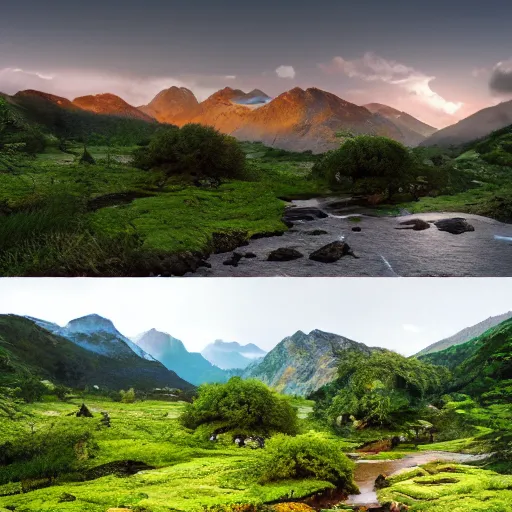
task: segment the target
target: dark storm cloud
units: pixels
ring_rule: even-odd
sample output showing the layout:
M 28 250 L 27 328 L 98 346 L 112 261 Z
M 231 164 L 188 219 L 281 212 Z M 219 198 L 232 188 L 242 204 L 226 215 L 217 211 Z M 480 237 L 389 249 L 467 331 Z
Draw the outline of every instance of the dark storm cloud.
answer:
M 512 94 L 512 60 L 507 62 L 501 62 L 495 66 L 491 75 L 489 82 L 489 86 L 492 92 L 499 94 Z

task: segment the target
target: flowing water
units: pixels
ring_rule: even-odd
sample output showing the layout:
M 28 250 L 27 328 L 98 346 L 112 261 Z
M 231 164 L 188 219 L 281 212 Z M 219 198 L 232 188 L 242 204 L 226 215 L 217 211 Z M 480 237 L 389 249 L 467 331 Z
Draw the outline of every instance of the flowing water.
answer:
M 303 276 L 384 276 L 395 277 L 399 276 L 434 277 L 440 276 L 467 277 L 503 277 L 512 276 L 512 225 L 481 216 L 454 212 L 427 213 L 394 217 L 375 217 L 375 211 L 351 205 L 349 199 L 293 201 L 295 206 L 316 206 L 329 214 L 328 218 L 295 222 L 293 228 L 283 235 L 252 240 L 249 245 L 236 250 L 242 254 L 249 252 L 256 254 L 256 258 L 242 258 L 237 267 L 222 264 L 231 254 L 216 254 L 209 257 L 210 269 L 202 268 L 191 276 L 247 276 Z M 419 218 L 429 222 L 454 217 L 463 217 L 474 227 L 474 231 L 456 235 L 440 231 L 432 223 L 429 229 L 422 231 L 415 231 L 408 229 L 397 229 L 402 221 Z M 345 256 L 335 263 L 323 263 L 309 260 L 309 255 L 317 249 L 343 237 L 359 258 Z M 281 247 L 295 248 L 303 254 L 303 258 L 286 262 L 266 262 L 269 252 Z M 325 230 L 327 234 L 313 236 L 307 233 L 314 230 Z M 352 227 L 361 227 L 361 232 L 353 232 Z
M 360 460 L 356 462 L 355 480 L 360 490 L 360 494 L 350 495 L 345 503 L 349 505 L 372 506 L 377 506 L 378 502 L 376 493 L 374 487 L 375 480 L 380 475 L 390 476 L 420 465 L 435 461 L 439 461 L 459 463 L 469 463 L 478 461 L 487 457 L 489 455 L 475 455 L 434 451 L 425 451 L 410 454 L 403 458 L 398 460 L 389 460 L 371 461 Z

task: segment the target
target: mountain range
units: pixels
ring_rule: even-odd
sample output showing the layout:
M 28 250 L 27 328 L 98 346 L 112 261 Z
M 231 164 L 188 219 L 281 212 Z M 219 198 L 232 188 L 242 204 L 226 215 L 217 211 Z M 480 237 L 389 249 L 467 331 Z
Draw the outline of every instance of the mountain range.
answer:
M 267 353 L 253 344 L 240 345 L 238 342 L 227 342 L 220 340 L 216 340 L 215 342 L 206 346 L 201 353 L 204 357 L 213 364 L 224 370 L 239 369 L 244 369 L 251 364 L 262 359 Z
M 281 393 L 306 396 L 335 380 L 339 364 L 348 351 L 357 351 L 368 356 L 379 348 L 370 347 L 342 336 L 317 330 L 306 333 L 299 331 L 279 342 L 270 352 L 266 353 L 254 344 L 242 345 L 236 342 L 216 341 L 205 348 L 202 354 L 187 351 L 183 343 L 169 334 L 152 329 L 130 339 L 119 332 L 111 321 L 98 315 L 88 315 L 71 321 L 63 327 L 41 319 L 0 314 L 0 383 L 19 372 L 35 375 L 76 388 L 95 385 L 113 389 L 132 387 L 147 389 L 166 387 L 188 389 L 205 382 L 224 382 L 233 375 L 260 380 Z M 480 350 L 487 351 L 484 341 L 489 333 L 503 325 L 509 325 L 507 332 L 512 333 L 512 311 L 482 321 L 428 347 L 415 356 L 426 361 L 455 368 Z M 496 349 L 494 358 L 504 358 L 499 370 L 507 372 L 507 355 Z M 458 380 L 466 382 L 461 373 Z M 473 366 L 471 372 L 477 372 L 478 368 Z M 503 343 L 509 342 L 508 338 L 503 338 Z

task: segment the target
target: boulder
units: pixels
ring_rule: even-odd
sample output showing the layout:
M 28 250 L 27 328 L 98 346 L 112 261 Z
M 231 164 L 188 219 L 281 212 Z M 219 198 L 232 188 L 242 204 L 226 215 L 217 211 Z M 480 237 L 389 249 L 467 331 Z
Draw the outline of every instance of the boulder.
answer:
M 361 232 L 362 230 L 362 228 L 357 226 L 356 227 L 352 227 L 351 231 L 352 230 L 354 232 Z
M 453 218 L 449 219 L 444 219 L 437 221 L 434 223 L 439 230 L 448 232 L 452 234 L 461 234 L 465 232 L 471 232 L 475 230 L 473 226 L 467 222 L 465 218 Z
M 390 484 L 387 480 L 385 475 L 381 474 L 379 474 L 375 481 L 375 489 L 377 490 L 385 488 L 390 486 Z
M 267 261 L 279 261 L 277 262 L 289 261 L 297 259 L 304 257 L 300 252 L 295 249 L 291 248 L 287 248 L 283 247 L 273 251 L 268 255 Z
M 311 221 L 328 217 L 326 213 L 318 208 L 314 207 L 291 207 L 286 209 L 283 218 L 283 223 L 290 227 L 294 222 L 301 221 Z
M 236 267 L 237 267 L 239 262 L 242 258 L 243 257 L 242 254 L 235 252 L 234 252 L 231 257 L 223 262 L 223 265 L 230 265 Z
M 336 241 L 326 245 L 315 251 L 309 256 L 309 259 L 320 262 L 327 263 L 332 263 L 338 261 L 342 257 L 346 255 L 351 255 L 357 257 L 353 253 L 350 247 L 347 243 L 340 241 Z
M 248 259 L 255 258 L 258 256 L 255 253 L 251 252 L 246 252 L 244 256 L 246 258 L 250 258 Z
M 427 222 L 421 219 L 411 219 L 406 221 L 400 222 L 400 225 L 406 227 L 398 227 L 395 229 L 411 229 L 416 231 L 420 231 L 425 230 L 430 228 L 430 224 Z
M 92 414 L 84 403 L 83 402 L 79 410 L 76 414 L 77 417 L 89 417 L 89 418 L 93 417 L 93 414 Z

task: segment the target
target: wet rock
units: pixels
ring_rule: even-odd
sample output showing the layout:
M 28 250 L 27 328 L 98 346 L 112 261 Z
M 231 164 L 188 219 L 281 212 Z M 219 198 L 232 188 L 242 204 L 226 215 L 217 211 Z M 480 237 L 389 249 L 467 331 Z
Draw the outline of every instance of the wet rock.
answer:
M 294 222 L 301 221 L 311 221 L 329 217 L 326 213 L 318 208 L 314 207 L 292 207 L 286 209 L 282 220 L 289 228 Z
M 356 227 L 352 227 L 351 231 L 352 230 L 354 232 L 361 232 L 362 230 L 362 228 L 357 226 Z
M 250 258 L 255 258 L 258 256 L 254 253 L 252 252 L 249 252 L 245 253 L 244 257 L 247 258 L 252 259 Z
M 282 230 L 276 230 L 278 231 L 265 232 L 257 233 L 251 236 L 251 240 L 266 238 L 277 236 L 281 236 L 286 232 Z
M 238 266 L 238 264 L 242 258 L 243 257 L 242 254 L 235 252 L 234 252 L 231 257 L 223 262 L 223 265 L 228 265 L 236 267 Z
M 399 227 L 395 229 L 411 229 L 416 231 L 420 231 L 425 230 L 430 228 L 430 224 L 427 222 L 421 219 L 413 219 L 401 222 L 399 224 L 406 227 Z
M 77 498 L 73 495 L 68 493 L 63 493 L 59 498 L 58 502 L 60 503 L 67 502 L 71 502 L 76 501 Z
M 318 230 L 314 230 L 310 231 L 304 233 L 311 236 L 317 236 L 324 235 L 328 234 L 328 232 L 324 230 L 316 229 Z
M 445 219 L 437 221 L 434 223 L 439 230 L 448 232 L 452 234 L 461 234 L 465 232 L 471 232 L 475 230 L 473 226 L 467 222 L 465 218 L 454 218 L 450 219 Z
M 342 257 L 346 255 L 351 255 L 357 257 L 353 253 L 350 247 L 347 243 L 340 241 L 336 241 L 326 245 L 315 251 L 309 256 L 309 259 L 320 262 L 327 263 L 332 263 L 338 261 Z
M 390 486 L 390 483 L 389 483 L 384 475 L 381 474 L 376 478 L 375 483 L 375 488 L 376 490 L 385 488 Z
M 268 255 L 267 261 L 279 261 L 277 262 L 289 261 L 297 259 L 304 257 L 300 252 L 295 249 L 291 248 L 285 248 L 283 247 L 273 251 Z
M 213 233 L 212 238 L 213 251 L 217 254 L 222 253 L 230 252 L 239 247 L 242 246 L 248 245 L 248 232 L 241 230 L 230 230 L 232 231 L 219 232 Z

